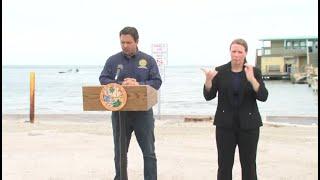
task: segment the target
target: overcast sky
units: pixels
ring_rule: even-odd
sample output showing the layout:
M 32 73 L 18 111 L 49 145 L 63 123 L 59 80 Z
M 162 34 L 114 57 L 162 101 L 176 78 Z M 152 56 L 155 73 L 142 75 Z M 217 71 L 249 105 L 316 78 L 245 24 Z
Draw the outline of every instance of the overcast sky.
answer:
M 140 37 L 139 49 L 150 54 L 152 43 L 168 43 L 168 65 L 220 65 L 230 60 L 229 51 L 229 43 L 236 38 L 242 38 L 247 40 L 249 46 L 248 59 L 249 63 L 254 64 L 256 49 L 262 46 L 258 39 L 273 37 L 318 36 L 318 0 L 224 0 L 220 1 L 206 0 L 26 0 L 2 0 L 2 57 L 4 65 L 104 65 L 105 61 L 109 56 L 121 51 L 119 39 L 119 31 L 125 26 L 134 26 L 138 29 Z

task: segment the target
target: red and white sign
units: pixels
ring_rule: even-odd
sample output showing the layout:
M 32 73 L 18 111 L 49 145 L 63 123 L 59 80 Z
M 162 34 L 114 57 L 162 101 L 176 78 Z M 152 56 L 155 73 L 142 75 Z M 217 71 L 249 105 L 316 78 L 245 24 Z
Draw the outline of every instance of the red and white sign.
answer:
M 152 44 L 152 50 L 151 48 L 152 55 L 155 59 L 160 69 L 162 67 L 160 66 L 165 66 L 168 62 L 168 45 L 165 43 L 156 43 Z

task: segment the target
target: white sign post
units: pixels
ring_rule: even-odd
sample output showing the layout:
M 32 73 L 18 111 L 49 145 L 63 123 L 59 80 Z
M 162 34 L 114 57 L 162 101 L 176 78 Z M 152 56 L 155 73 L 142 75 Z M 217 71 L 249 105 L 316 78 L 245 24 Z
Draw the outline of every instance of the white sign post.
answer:
M 165 43 L 153 43 L 151 49 L 152 56 L 154 57 L 157 63 L 163 83 L 165 80 L 165 68 L 168 63 L 168 45 Z M 160 88 L 158 95 L 158 118 L 160 119 L 161 96 L 161 90 Z

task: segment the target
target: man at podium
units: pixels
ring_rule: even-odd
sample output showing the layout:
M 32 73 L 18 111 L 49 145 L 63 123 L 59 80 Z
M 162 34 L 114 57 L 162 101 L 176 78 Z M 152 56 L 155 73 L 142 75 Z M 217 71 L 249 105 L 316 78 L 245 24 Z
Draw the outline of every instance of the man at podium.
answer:
M 133 27 L 125 27 L 119 33 L 122 51 L 109 57 L 106 62 L 99 78 L 101 85 L 105 85 L 111 83 L 116 83 L 124 85 L 149 85 L 157 90 L 161 87 L 162 81 L 156 61 L 153 57 L 143 52 L 139 51 L 138 46 L 139 35 L 137 29 Z M 129 146 L 132 132 L 134 131 L 138 143 L 143 153 L 144 165 L 144 180 L 157 180 L 157 161 L 155 151 L 154 123 L 153 110 L 151 107 L 148 111 L 121 111 L 121 118 L 124 118 L 126 122 L 126 127 L 127 149 Z M 119 146 L 120 142 L 119 138 L 120 134 L 119 125 L 119 113 L 113 111 L 111 116 L 112 120 L 113 134 L 114 142 L 115 164 L 116 174 L 114 180 L 120 180 L 120 150 Z

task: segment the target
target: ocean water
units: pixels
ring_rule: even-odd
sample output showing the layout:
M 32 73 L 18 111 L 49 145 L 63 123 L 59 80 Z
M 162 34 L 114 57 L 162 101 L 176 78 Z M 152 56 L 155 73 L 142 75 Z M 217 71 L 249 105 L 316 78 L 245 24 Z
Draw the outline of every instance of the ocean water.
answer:
M 35 111 L 36 114 L 67 114 L 106 113 L 101 111 L 91 112 L 84 112 L 82 108 L 82 86 L 95 85 L 99 85 L 99 76 L 103 66 L 2 66 L 2 114 L 29 114 L 30 87 L 29 72 L 36 72 Z M 207 101 L 203 98 L 202 91 L 204 80 L 204 75 L 200 68 L 195 66 L 182 66 L 172 67 L 168 66 L 162 74 L 163 82 L 159 92 L 160 94 L 159 103 L 154 106 L 154 113 L 162 115 L 214 115 L 217 104 L 217 98 L 211 101 Z M 264 81 L 269 92 L 269 99 L 265 102 L 258 102 L 260 113 L 264 116 L 318 116 L 318 95 L 313 92 L 306 84 L 293 84 L 289 81 Z M 70 72 L 64 73 L 58 73 L 70 69 L 74 69 Z M 79 73 L 74 71 L 75 67 L 79 69 Z

